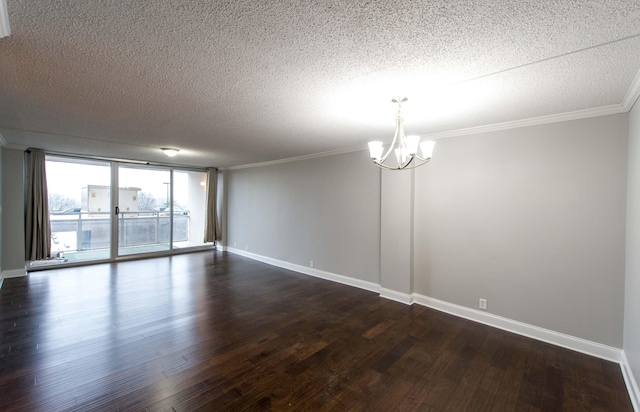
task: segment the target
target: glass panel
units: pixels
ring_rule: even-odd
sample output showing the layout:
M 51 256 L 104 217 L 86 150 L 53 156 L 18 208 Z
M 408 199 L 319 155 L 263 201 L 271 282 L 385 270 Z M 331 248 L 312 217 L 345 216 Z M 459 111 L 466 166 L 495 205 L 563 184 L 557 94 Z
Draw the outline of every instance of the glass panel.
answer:
M 206 201 L 206 185 L 207 173 L 203 172 L 187 171 L 182 171 L 174 170 L 174 182 L 173 222 L 174 226 L 173 239 L 173 245 L 174 249 L 204 245 L 204 232 Z
M 171 216 L 170 210 L 171 188 L 170 171 L 131 166 L 118 166 L 118 179 L 119 183 L 118 200 L 119 213 L 118 218 L 118 255 L 128 255 L 170 250 Z
M 52 236 L 51 249 L 54 260 L 58 263 L 110 259 L 111 221 L 111 197 L 110 190 L 111 168 L 110 163 L 83 159 L 75 159 L 47 156 L 46 161 L 47 185 Z

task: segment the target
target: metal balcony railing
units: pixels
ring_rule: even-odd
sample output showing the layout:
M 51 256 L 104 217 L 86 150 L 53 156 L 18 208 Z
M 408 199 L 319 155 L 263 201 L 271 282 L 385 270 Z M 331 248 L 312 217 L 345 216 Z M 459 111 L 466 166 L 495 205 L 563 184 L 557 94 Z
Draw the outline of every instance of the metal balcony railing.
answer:
M 52 236 L 52 252 L 78 251 L 110 248 L 111 226 L 110 212 L 69 212 L 60 214 L 52 213 L 50 217 Z M 189 215 L 181 214 L 168 215 L 159 213 L 139 211 L 140 212 L 120 212 L 118 216 L 118 243 L 120 247 L 150 245 L 170 242 L 171 219 L 173 219 L 173 242 L 189 241 Z

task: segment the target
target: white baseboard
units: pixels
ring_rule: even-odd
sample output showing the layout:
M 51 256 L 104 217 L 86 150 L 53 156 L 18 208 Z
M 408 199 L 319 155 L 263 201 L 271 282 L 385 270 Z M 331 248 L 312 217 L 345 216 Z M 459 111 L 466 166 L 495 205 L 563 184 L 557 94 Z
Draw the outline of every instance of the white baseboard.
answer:
M 495 315 L 482 311 L 450 303 L 418 294 L 414 294 L 414 301 L 419 304 L 460 317 L 535 339 L 586 354 L 618 363 L 620 363 L 622 358 L 622 350 L 617 348 L 612 347 L 528 324 Z
M 23 277 L 27 275 L 27 273 L 26 269 L 15 269 L 11 270 L 6 270 L 1 272 L 0 275 L 0 290 L 2 287 L 5 279 L 12 278 Z
M 624 351 L 622 351 L 621 363 L 620 364 L 624 380 L 632 403 L 635 411 L 640 411 L 640 391 L 639 387 L 630 367 Z
M 378 293 L 381 297 L 409 305 L 415 303 L 463 318 L 534 339 L 620 364 L 625 383 L 635 410 L 640 412 L 640 392 L 636 381 L 629 366 L 623 350 L 517 321 L 495 315 L 482 311 L 454 304 L 418 294 L 408 294 L 384 288 L 377 284 L 311 268 L 229 247 L 225 247 L 226 251 L 268 264 L 297 272 Z
M 415 303 L 457 316 L 504 330 L 603 359 L 621 364 L 623 350 L 605 345 L 513 320 L 478 310 L 450 303 L 418 294 L 408 294 L 384 288 L 377 284 L 311 268 L 276 259 L 271 258 L 227 246 L 227 251 L 275 266 L 305 274 L 378 293 L 382 297 L 409 305 Z
M 311 276 L 343 284 L 378 293 L 380 293 L 380 287 L 378 284 L 345 276 L 332 273 L 272 258 L 230 247 L 226 247 L 227 252 L 239 255 L 278 267 L 290 270 Z
M 390 289 L 380 287 L 380 296 L 384 298 L 392 300 L 409 305 L 413 304 L 414 300 L 412 295 L 400 292 L 395 291 Z
M 23 277 L 27 275 L 27 270 L 23 268 L 21 269 L 6 270 L 2 271 L 2 277 L 5 279 L 12 278 Z

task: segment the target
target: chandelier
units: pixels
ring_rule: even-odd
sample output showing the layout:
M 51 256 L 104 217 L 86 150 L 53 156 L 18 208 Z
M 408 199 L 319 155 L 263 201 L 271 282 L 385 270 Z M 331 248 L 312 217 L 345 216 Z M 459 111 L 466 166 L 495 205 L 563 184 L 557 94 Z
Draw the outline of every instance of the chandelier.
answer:
M 435 145 L 435 141 L 426 141 L 420 142 L 420 136 L 405 136 L 403 128 L 403 119 L 401 115 L 401 107 L 402 103 L 408 101 L 407 97 L 397 97 L 392 99 L 392 102 L 398 104 L 398 110 L 396 120 L 396 129 L 394 137 L 390 147 L 385 152 L 382 141 L 372 141 L 368 143 L 371 157 L 375 165 L 383 169 L 394 170 L 411 169 L 423 165 L 431 160 L 433 150 Z M 392 160 L 387 161 L 390 157 L 396 160 L 395 165 Z

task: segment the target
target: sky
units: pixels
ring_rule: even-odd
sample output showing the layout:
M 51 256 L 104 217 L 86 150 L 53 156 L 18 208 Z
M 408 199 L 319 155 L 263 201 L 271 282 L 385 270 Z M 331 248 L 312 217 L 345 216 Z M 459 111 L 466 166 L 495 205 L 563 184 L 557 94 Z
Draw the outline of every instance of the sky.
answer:
M 49 194 L 57 193 L 76 200 L 79 205 L 81 201 L 82 188 L 88 185 L 100 185 L 109 186 L 111 182 L 109 163 L 100 164 L 89 164 L 71 163 L 46 160 L 47 186 Z M 170 180 L 169 169 L 149 169 L 136 167 L 120 166 L 119 173 L 119 187 L 137 187 L 163 202 L 167 196 L 167 184 Z M 188 197 L 187 172 L 174 171 L 174 199 L 179 202 L 185 202 Z

